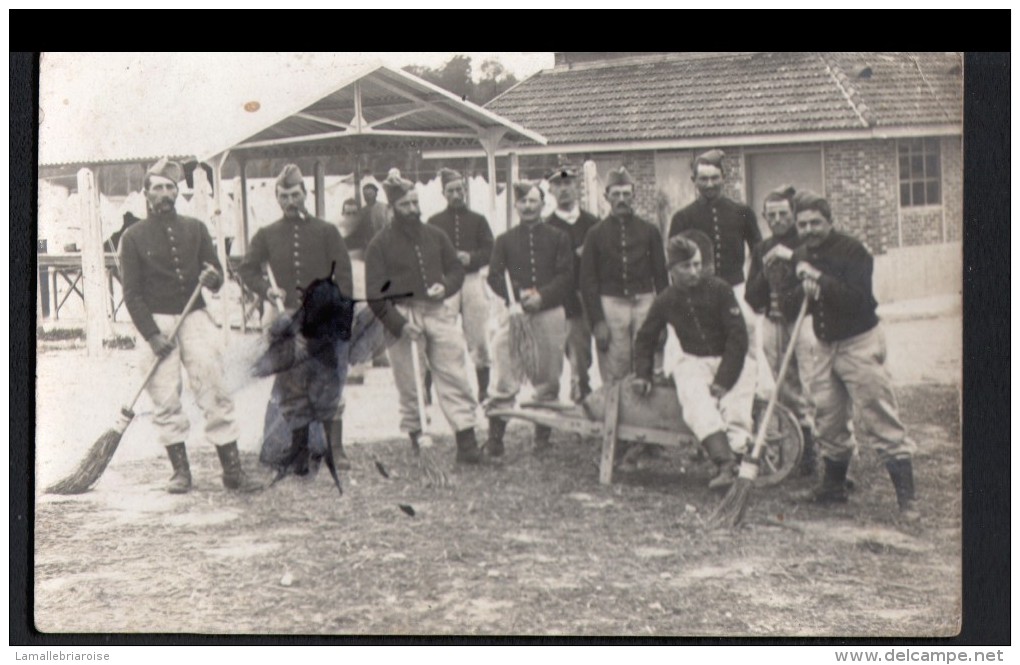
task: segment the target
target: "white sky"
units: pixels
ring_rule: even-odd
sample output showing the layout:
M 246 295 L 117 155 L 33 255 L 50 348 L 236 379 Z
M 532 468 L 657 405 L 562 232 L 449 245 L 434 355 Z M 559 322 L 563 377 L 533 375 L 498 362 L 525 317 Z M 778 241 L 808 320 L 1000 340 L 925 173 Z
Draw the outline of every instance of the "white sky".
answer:
M 51 52 L 42 55 L 40 70 L 40 162 L 47 163 L 109 158 L 126 155 L 150 157 L 160 154 L 188 154 L 233 137 L 220 135 L 245 130 L 241 125 L 216 126 L 236 108 L 223 108 L 239 100 L 259 100 L 262 104 L 261 116 L 271 116 L 275 105 L 290 104 L 345 78 L 344 71 L 358 70 L 373 62 L 397 68 L 410 64 L 438 67 L 457 54 L 453 52 L 163 53 L 77 53 Z M 521 80 L 553 64 L 553 53 L 474 52 L 469 54 L 476 76 L 484 59 L 496 58 Z

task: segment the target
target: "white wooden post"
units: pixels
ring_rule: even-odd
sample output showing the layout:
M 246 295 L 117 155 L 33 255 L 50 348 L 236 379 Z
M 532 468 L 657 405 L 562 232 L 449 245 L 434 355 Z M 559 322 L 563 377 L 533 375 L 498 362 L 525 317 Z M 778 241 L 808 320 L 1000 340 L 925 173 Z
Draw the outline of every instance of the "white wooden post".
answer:
M 505 134 L 506 130 L 502 128 L 490 128 L 480 134 L 479 141 L 486 154 L 487 173 L 489 186 L 488 214 L 490 220 L 495 220 L 497 213 L 497 187 L 495 153 L 500 141 Z
M 584 190 L 584 208 L 599 217 L 600 204 L 602 196 L 599 186 L 598 180 L 597 165 L 593 160 L 586 160 L 583 165 Z
M 85 316 L 85 324 L 87 355 L 91 357 L 99 357 L 103 350 L 103 342 L 109 330 L 107 284 L 104 260 L 102 231 L 99 207 L 99 194 L 94 174 L 88 168 L 82 168 L 77 174 L 77 181 L 82 229 L 82 263 L 83 277 L 82 281 Z
M 513 225 L 515 208 L 514 206 L 515 198 L 513 190 L 513 184 L 519 180 L 519 158 L 517 152 L 511 152 L 509 155 L 508 179 L 506 193 L 506 227 L 508 231 Z
M 230 325 L 229 310 L 229 299 L 226 292 L 229 287 L 227 268 L 228 256 L 226 250 L 226 221 L 222 212 L 222 165 L 229 153 L 224 153 L 221 159 L 213 163 L 213 184 L 214 210 L 212 219 L 217 237 L 217 254 L 222 269 L 223 283 L 219 296 L 219 306 L 223 335 L 224 344 L 229 342 Z M 202 170 L 202 179 L 205 180 L 204 169 L 196 169 L 196 175 Z M 198 181 L 196 178 L 196 191 Z

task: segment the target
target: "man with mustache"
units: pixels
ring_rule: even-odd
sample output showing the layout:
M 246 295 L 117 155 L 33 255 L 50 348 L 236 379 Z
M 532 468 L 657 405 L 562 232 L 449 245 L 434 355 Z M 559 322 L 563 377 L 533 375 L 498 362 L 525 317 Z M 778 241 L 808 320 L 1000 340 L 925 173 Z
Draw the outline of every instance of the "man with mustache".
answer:
M 557 207 L 545 220 L 548 224 L 565 232 L 570 237 L 574 250 L 574 289 L 564 301 L 564 310 L 567 321 L 568 334 L 566 342 L 566 353 L 571 366 L 571 400 L 580 403 L 591 392 L 589 372 L 592 362 L 592 338 L 590 326 L 585 315 L 580 292 L 580 276 L 581 256 L 587 232 L 600 221 L 595 215 L 581 209 L 578 203 L 578 170 L 570 165 L 562 165 L 546 176 L 550 192 L 556 200 Z
M 315 279 L 328 279 L 330 274 L 345 298 L 353 298 L 352 265 L 345 242 L 336 226 L 308 214 L 305 205 L 307 192 L 301 171 L 295 164 L 287 164 L 276 179 L 275 192 L 284 217 L 256 232 L 237 273 L 248 287 L 273 302 L 281 298 L 285 309 L 273 329 L 278 330 L 293 322 L 302 303 L 302 293 Z M 283 458 L 262 460 L 300 476 L 307 475 L 313 461 L 309 447 L 309 426 L 314 421 L 322 422 L 333 448 L 338 468 L 350 469 L 342 441 L 343 389 L 347 372 L 346 344 L 335 344 L 342 355 L 322 354 L 276 374 L 271 399 L 276 399 L 291 436 L 290 448 Z M 263 273 L 263 264 L 268 264 L 276 281 L 275 290 Z
M 798 284 L 792 261 L 793 252 L 800 244 L 793 213 L 794 187 L 784 185 L 765 196 L 763 213 L 772 232 L 771 236 L 760 243 L 753 249 L 744 298 L 758 315 L 764 315 L 761 329 L 764 355 L 774 379 L 778 374 L 783 355 L 791 340 L 793 324 L 797 316 L 800 304 L 794 293 Z M 793 341 L 795 352 L 782 385 L 776 386 L 780 402 L 792 410 L 800 422 L 804 440 L 804 450 L 800 468 L 801 476 L 814 474 L 817 460 L 813 438 L 814 407 L 809 387 L 816 343 L 809 318 L 804 322 L 798 339 Z
M 748 344 L 747 329 L 732 289 L 727 282 L 703 270 L 701 249 L 689 236 L 698 232 L 684 232 L 668 241 L 669 270 L 672 284 L 656 298 L 637 336 L 635 347 L 636 378 L 632 386 L 639 395 L 647 395 L 652 389 L 653 360 L 658 341 L 667 324 L 673 327 L 684 353 L 673 369 L 675 387 L 685 420 L 717 468 L 716 474 L 708 484 L 713 490 L 733 483 L 735 456 L 733 450 L 745 445 L 750 427 L 750 404 L 753 397 L 753 378 L 745 371 L 744 362 Z
M 400 429 L 408 435 L 415 450 L 421 434 L 416 391 L 424 388 L 415 381 L 412 356 L 414 340 L 422 357 L 421 366 L 431 368 L 441 410 L 455 433 L 458 463 L 477 464 L 481 459 L 475 433 L 475 412 L 477 404 L 465 371 L 465 353 L 463 337 L 457 325 L 456 295 L 462 287 L 465 270 L 450 239 L 437 227 L 422 223 L 415 184 L 402 178 L 396 169 L 392 169 L 383 186 L 393 214 L 392 221 L 370 241 L 366 255 L 366 287 L 371 307 L 386 329 L 396 339 L 387 350 L 399 395 Z
M 846 503 L 848 499 L 847 472 L 855 447 L 854 437 L 865 439 L 873 445 L 886 467 L 894 486 L 901 517 L 911 521 L 918 519 L 912 465 L 915 444 L 909 439 L 898 415 L 897 399 L 885 364 L 886 343 L 876 312 L 877 304 L 872 290 L 873 257 L 857 239 L 834 229 L 831 209 L 826 199 L 812 192 L 798 192 L 794 200 L 797 230 L 802 243 L 793 253 L 791 260 L 800 283 L 792 292 L 792 300 L 799 302 L 807 295 L 817 341 L 816 361 L 811 388 L 816 404 L 817 437 L 824 465 L 822 484 L 797 498 L 820 504 Z M 853 434 L 848 426 L 852 417 L 854 424 Z
M 607 385 L 623 378 L 633 371 L 633 342 L 655 298 L 668 284 L 664 248 L 658 227 L 634 215 L 635 182 L 623 166 L 609 174 L 605 194 L 612 207 L 612 213 L 590 230 L 586 238 L 581 260 L 580 285 L 599 355 L 599 365 L 603 384 Z
M 488 285 L 509 304 L 506 279 L 508 273 L 516 301 L 520 303 L 528 318 L 537 348 L 539 375 L 532 378 L 535 401 L 558 401 L 566 335 L 566 325 L 563 303 L 573 290 L 573 252 L 571 240 L 566 233 L 543 222 L 541 216 L 545 195 L 536 183 L 525 181 L 514 184 L 515 207 L 521 222 L 496 238 L 489 266 Z M 493 348 L 496 361 L 494 387 L 485 406 L 487 413 L 497 409 L 511 408 L 521 387 L 520 372 L 513 366 L 510 351 L 510 318 L 507 310 L 503 310 L 497 323 L 497 330 L 493 338 Z M 504 452 L 503 439 L 507 423 L 503 419 L 490 416 L 486 450 L 489 455 L 499 458 Z M 534 452 L 543 454 L 550 446 L 551 428 L 536 424 L 534 431 Z
M 698 193 L 696 200 L 676 213 L 672 219 L 668 236 L 672 237 L 686 230 L 695 229 L 707 235 L 713 242 L 714 249 L 715 275 L 723 279 L 736 288 L 744 282 L 745 245 L 749 252 L 762 240 L 754 212 L 747 206 L 732 200 L 722 194 L 725 175 L 723 168 L 724 153 L 720 150 L 710 150 L 696 156 L 691 165 L 693 182 Z M 738 299 L 744 294 L 738 288 Z
M 175 494 L 188 492 L 193 484 L 186 451 L 186 441 L 190 426 L 181 406 L 181 364 L 187 372 L 190 385 L 205 418 L 205 438 L 215 445 L 223 470 L 222 484 L 230 490 L 248 492 L 260 490 L 261 484 L 247 476 L 240 464 L 233 402 L 222 383 L 222 360 L 218 329 L 208 313 L 201 295 L 182 323 L 174 340 L 166 336 L 174 326 L 194 290 L 199 284 L 215 292 L 223 283 L 221 268 L 207 228 L 201 220 L 177 215 L 175 208 L 179 182 L 185 177 L 179 164 L 162 158 L 146 172 L 143 182 L 149 217 L 127 228 L 120 241 L 120 261 L 125 304 L 138 332 L 147 342 L 153 356 L 163 359 L 145 387 L 154 404 L 153 421 L 175 472 L 165 490 Z
M 453 243 L 459 262 L 464 266 L 465 276 L 462 288 L 454 297 L 454 303 L 461 315 L 463 332 L 467 342 L 469 354 L 475 369 L 478 389 L 478 401 L 482 402 L 487 398 L 490 375 L 490 355 L 487 335 L 489 304 L 480 270 L 488 265 L 493 245 L 492 232 L 485 217 L 467 208 L 467 197 L 466 182 L 461 174 L 451 169 L 443 168 L 439 173 L 444 196 L 448 203 L 448 208 L 430 217 L 427 223 L 444 231 Z

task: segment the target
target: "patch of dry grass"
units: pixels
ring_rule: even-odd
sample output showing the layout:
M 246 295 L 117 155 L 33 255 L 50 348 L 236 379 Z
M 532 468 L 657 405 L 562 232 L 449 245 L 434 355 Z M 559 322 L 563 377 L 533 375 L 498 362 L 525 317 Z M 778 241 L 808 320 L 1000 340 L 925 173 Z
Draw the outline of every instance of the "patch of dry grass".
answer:
M 686 456 L 667 457 L 653 470 L 622 475 L 611 488 L 597 484 L 596 445 L 554 432 L 554 450 L 540 458 L 530 452 L 530 428 L 511 425 L 505 460 L 473 468 L 455 467 L 453 440 L 441 436 L 437 450 L 454 484 L 441 490 L 424 485 L 406 440 L 347 447 L 355 468 L 345 475 L 342 499 L 324 469 L 312 483 L 290 477 L 261 494 L 242 496 L 225 492 L 219 483 L 219 466 L 211 449 L 192 452 L 196 489 L 165 511 L 147 512 L 107 503 L 98 495 L 66 500 L 47 497 L 38 503 L 36 519 L 36 622 L 41 630 L 71 631 L 313 634 L 558 635 L 948 635 L 958 631 L 960 615 L 960 443 L 955 388 L 931 386 L 901 390 L 900 399 L 913 431 L 923 434 L 916 468 L 925 519 L 912 529 L 897 524 L 891 483 L 873 455 L 866 451 L 853 469 L 859 487 L 848 506 L 829 509 L 789 504 L 787 493 L 810 482 L 802 479 L 774 489 L 756 491 L 744 527 L 734 532 L 709 532 L 701 523 L 719 498 L 704 488 L 710 469 Z M 127 481 L 152 491 L 151 501 L 173 500 L 160 489 L 170 471 L 163 460 L 145 459 L 122 467 Z M 400 509 L 400 503 L 414 507 L 413 518 Z M 390 479 L 377 472 L 376 460 L 387 469 Z

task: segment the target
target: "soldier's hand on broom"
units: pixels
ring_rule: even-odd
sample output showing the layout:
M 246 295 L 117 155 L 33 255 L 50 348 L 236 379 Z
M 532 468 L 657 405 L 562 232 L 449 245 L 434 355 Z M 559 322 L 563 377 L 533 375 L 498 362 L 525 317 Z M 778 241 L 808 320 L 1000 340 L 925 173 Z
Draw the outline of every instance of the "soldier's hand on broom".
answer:
M 442 300 L 445 296 L 445 286 L 440 283 L 435 283 L 428 287 L 427 292 L 428 297 L 434 300 Z
M 535 289 L 529 289 L 521 292 L 521 305 L 523 310 L 527 312 L 536 312 L 541 309 L 542 299 L 540 293 Z
M 406 336 L 414 342 L 420 342 L 423 338 L 423 329 L 411 321 L 407 321 L 401 330 L 401 336 Z
M 157 333 L 146 340 L 155 356 L 161 359 L 165 358 L 174 350 L 175 346 L 168 338 L 161 333 Z
M 821 271 L 805 261 L 800 261 L 796 267 L 796 276 L 801 279 L 804 292 L 811 300 L 817 300 L 820 293 L 819 279 L 822 275 Z
M 609 328 L 605 321 L 600 321 L 594 325 L 593 333 L 598 350 L 604 352 L 608 351 L 611 337 Z
M 652 389 L 652 383 L 650 380 L 641 378 L 634 378 L 631 384 L 633 392 L 642 397 L 645 397 L 649 395 Z
M 205 263 L 202 271 L 199 276 L 199 282 L 203 287 L 215 290 L 222 284 L 222 277 L 216 268 L 211 263 Z

